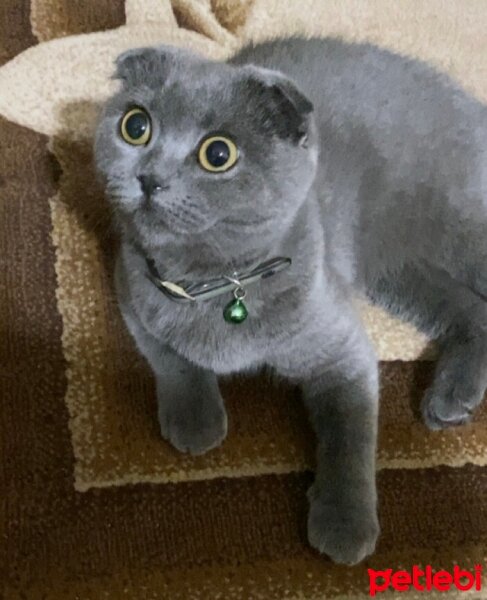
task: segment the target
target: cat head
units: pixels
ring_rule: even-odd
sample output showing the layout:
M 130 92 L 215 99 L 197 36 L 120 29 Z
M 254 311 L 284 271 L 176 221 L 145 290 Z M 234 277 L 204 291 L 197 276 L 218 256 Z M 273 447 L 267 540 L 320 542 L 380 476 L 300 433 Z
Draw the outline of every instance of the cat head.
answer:
M 161 47 L 130 50 L 117 59 L 115 77 L 122 81 L 120 90 L 106 103 L 97 129 L 95 149 L 97 167 L 104 180 L 107 193 L 119 221 L 127 226 L 145 247 L 155 247 L 175 238 L 181 240 L 202 234 L 213 236 L 258 236 L 279 231 L 290 222 L 305 198 L 314 178 L 317 159 L 317 144 L 311 104 L 291 80 L 277 72 L 250 65 L 242 66 L 213 62 L 175 48 Z

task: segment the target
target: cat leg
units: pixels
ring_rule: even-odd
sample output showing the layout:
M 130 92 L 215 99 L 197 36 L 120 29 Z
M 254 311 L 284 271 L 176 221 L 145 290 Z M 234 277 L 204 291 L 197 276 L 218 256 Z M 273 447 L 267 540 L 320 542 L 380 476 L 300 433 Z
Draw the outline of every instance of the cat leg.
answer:
M 423 419 L 429 428 L 435 430 L 464 423 L 470 420 L 473 411 L 482 401 L 487 385 L 487 303 L 465 285 L 454 280 L 444 271 L 427 267 L 417 267 L 407 266 L 392 280 L 381 280 L 375 292 L 379 300 L 395 306 L 399 313 L 410 317 L 417 326 L 437 339 L 439 354 L 433 383 L 426 393 L 422 403 Z
M 446 331 L 438 341 L 440 355 L 436 366 L 433 384 L 426 392 L 422 402 L 422 412 L 425 423 L 431 429 L 435 430 L 468 422 L 471 418 L 474 410 L 482 401 L 487 385 L 487 304 L 469 292 L 462 293 L 456 292 L 451 299 L 455 303 L 459 300 L 459 296 L 465 296 L 464 304 L 457 303 L 457 310 Z
M 378 370 L 374 352 L 358 317 L 343 302 L 339 309 L 340 313 L 329 321 L 318 315 L 309 328 L 291 342 L 292 350 L 276 357 L 272 364 L 281 375 L 301 384 L 303 396 L 317 440 L 317 460 L 315 481 L 308 493 L 310 505 L 308 521 L 308 537 L 311 545 L 338 563 L 355 564 L 373 552 L 379 531 L 375 475 L 375 461 L 378 407 Z
M 196 455 L 202 454 L 220 445 L 227 435 L 227 417 L 222 397 L 219 390 L 216 375 L 212 372 L 201 368 L 182 358 L 145 331 L 135 318 L 123 309 L 124 319 L 139 349 L 151 366 L 156 380 L 159 422 L 162 436 L 180 451 Z

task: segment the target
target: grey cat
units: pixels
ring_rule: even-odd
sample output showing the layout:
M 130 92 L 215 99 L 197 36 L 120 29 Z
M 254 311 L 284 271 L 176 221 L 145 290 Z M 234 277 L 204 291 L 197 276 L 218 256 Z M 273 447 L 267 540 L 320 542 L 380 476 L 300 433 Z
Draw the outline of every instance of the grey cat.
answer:
M 160 431 L 180 451 L 200 454 L 219 445 L 227 433 L 227 419 L 216 376 L 269 366 L 277 374 L 299 384 L 318 441 L 316 479 L 309 491 L 309 543 L 339 563 L 356 563 L 374 550 L 378 533 L 375 463 L 378 402 L 378 362 L 353 301 L 361 292 L 436 337 L 441 352 L 434 380 L 421 405 L 425 422 L 432 429 L 465 423 L 481 400 L 487 383 L 487 109 L 448 78 L 426 65 L 366 44 L 350 44 L 334 39 L 291 38 L 245 48 L 224 64 L 169 47 L 135 49 L 118 57 L 116 71 L 122 87 L 105 105 L 96 136 L 96 157 L 122 238 L 115 275 L 119 301 L 127 326 L 156 375 Z M 160 292 L 147 275 L 149 258 L 164 280 L 200 282 L 247 269 L 278 256 L 292 258 L 291 267 L 248 287 L 248 318 L 239 325 L 227 322 L 221 314 L 231 294 L 199 302 L 177 303 Z

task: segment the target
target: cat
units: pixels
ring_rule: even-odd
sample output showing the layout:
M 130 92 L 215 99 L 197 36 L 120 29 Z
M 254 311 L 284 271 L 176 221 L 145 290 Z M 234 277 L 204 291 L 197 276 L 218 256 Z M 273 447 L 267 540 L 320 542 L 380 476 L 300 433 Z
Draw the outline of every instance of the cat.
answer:
M 211 61 L 186 51 L 166 46 L 128 50 L 117 59 L 115 77 L 121 81 L 120 89 L 104 106 L 96 133 L 95 156 L 121 237 L 115 275 L 118 298 L 127 327 L 155 373 L 161 435 L 182 452 L 200 454 L 220 445 L 227 432 L 227 419 L 216 376 L 269 367 L 278 375 L 299 385 L 317 440 L 317 474 L 309 492 L 308 538 L 311 545 L 338 563 L 355 564 L 374 551 L 379 532 L 375 470 L 378 405 L 378 362 L 353 300 L 362 294 L 409 320 L 438 340 L 439 356 L 434 380 L 422 403 L 423 419 L 432 430 L 468 422 L 487 385 L 487 109 L 446 76 L 427 65 L 365 43 L 353 44 L 336 39 L 303 39 L 296 37 L 247 46 L 226 62 Z M 290 257 L 290 267 L 245 288 L 248 318 L 240 324 L 226 322 L 222 313 L 232 294 L 182 304 L 161 293 L 148 276 L 148 259 L 164 280 L 201 282 L 249 269 L 274 257 Z

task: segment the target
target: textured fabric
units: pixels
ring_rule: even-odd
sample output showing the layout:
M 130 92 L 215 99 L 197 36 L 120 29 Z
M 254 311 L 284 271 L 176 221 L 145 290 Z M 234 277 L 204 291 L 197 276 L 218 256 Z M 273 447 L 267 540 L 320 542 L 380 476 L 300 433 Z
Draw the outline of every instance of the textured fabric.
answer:
M 382 534 L 376 555 L 354 569 L 336 566 L 310 549 L 306 541 L 306 489 L 310 483 L 314 441 L 296 389 L 261 378 L 235 377 L 221 382 L 229 413 L 229 436 L 221 448 L 197 459 L 180 455 L 159 438 L 152 376 L 121 324 L 112 289 L 113 244 L 107 208 L 94 178 L 90 141 L 98 103 L 109 91 L 112 58 L 125 47 L 172 42 L 219 58 L 246 41 L 292 32 L 334 34 L 350 39 L 367 39 L 410 55 L 422 57 L 450 72 L 478 97 L 487 100 L 486 50 L 487 7 L 482 0 L 414 2 L 311 1 L 286 3 L 269 0 L 123 0 L 73 2 L 66 0 L 3 1 L 0 8 L 0 137 L 0 441 L 0 598 L 16 599 L 185 598 L 368 598 L 367 568 L 411 568 L 414 563 L 451 569 L 455 561 L 467 569 L 487 559 L 487 407 L 482 408 L 468 427 L 430 434 L 418 419 L 419 400 L 432 375 L 433 363 L 413 359 L 434 357 L 423 337 L 375 309 L 364 307 L 364 318 L 382 359 L 378 481 Z

